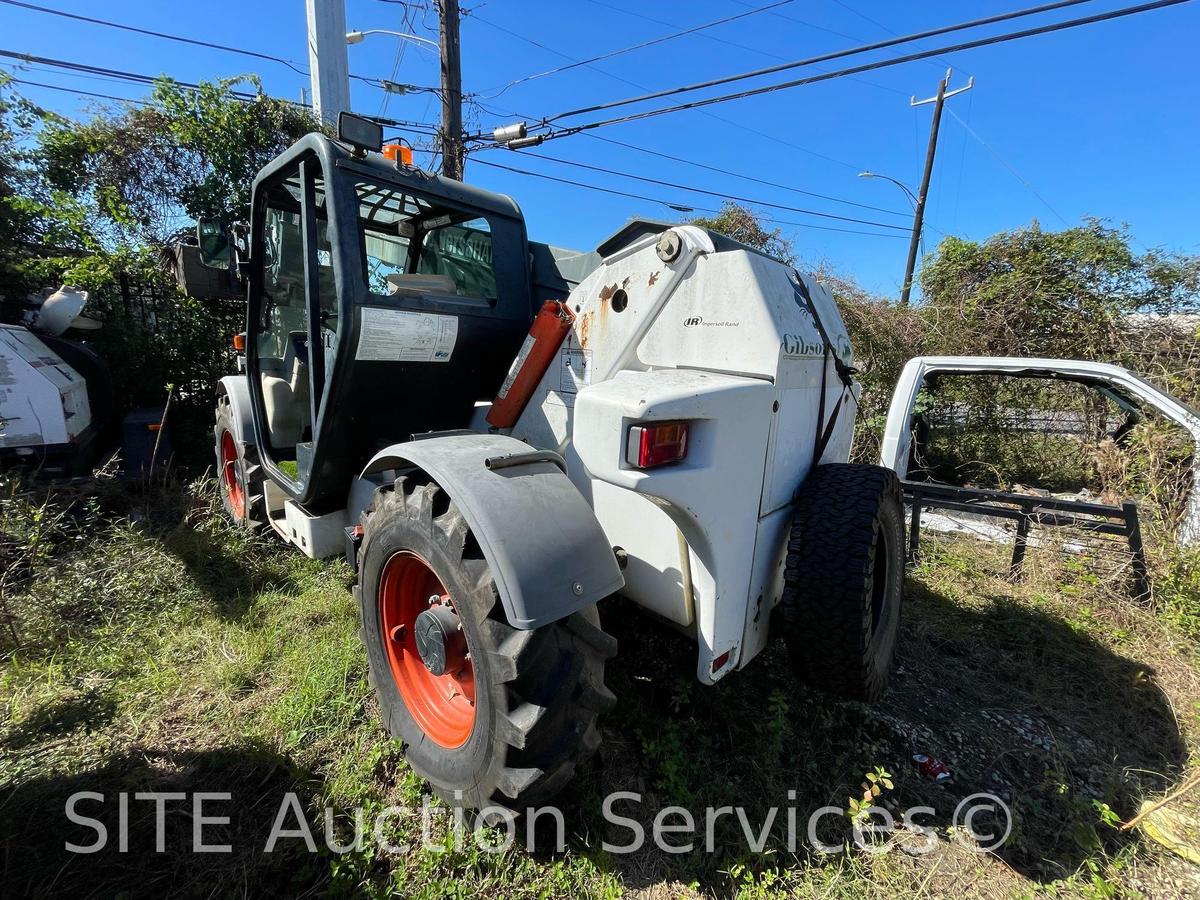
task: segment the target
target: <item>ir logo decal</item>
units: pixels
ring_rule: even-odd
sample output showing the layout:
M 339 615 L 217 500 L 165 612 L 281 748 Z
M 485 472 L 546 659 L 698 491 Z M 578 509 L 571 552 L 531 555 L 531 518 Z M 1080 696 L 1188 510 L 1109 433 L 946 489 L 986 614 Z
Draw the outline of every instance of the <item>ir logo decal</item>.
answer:
M 703 324 L 703 319 L 699 316 L 693 316 L 685 319 L 683 323 L 686 327 L 691 327 Z

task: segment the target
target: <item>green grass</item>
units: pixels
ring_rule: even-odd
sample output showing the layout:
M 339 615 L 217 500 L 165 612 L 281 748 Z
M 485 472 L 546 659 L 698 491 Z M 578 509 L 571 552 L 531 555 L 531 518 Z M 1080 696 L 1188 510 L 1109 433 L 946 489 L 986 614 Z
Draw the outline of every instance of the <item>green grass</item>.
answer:
M 0 568 L 5 573 L 0 676 L 0 828 L 5 894 L 141 895 L 275 892 L 409 896 L 604 897 L 911 897 L 952 893 L 986 896 L 1125 896 L 1161 893 L 1181 877 L 1176 860 L 1111 824 L 1177 781 L 1195 757 L 1200 675 L 1190 620 L 1197 605 L 1193 571 L 1180 563 L 1164 584 L 1161 615 L 1135 607 L 1103 583 L 1088 565 L 1033 550 L 1028 583 L 1014 587 L 1005 578 L 1005 547 L 927 540 L 928 555 L 910 579 L 897 678 L 881 705 L 838 703 L 795 683 L 780 646 L 712 689 L 694 682 L 694 647 L 615 600 L 601 611 L 622 648 L 608 676 L 620 704 L 602 723 L 605 742 L 597 759 L 559 798 L 566 817 L 567 850 L 484 852 L 469 839 L 457 848 L 441 805 L 433 835 L 444 849 L 390 851 L 369 840 L 359 852 L 308 854 L 300 840 L 284 840 L 272 855 L 260 852 L 282 800 L 295 792 L 322 848 L 325 807 L 332 808 L 335 837 L 348 840 L 356 806 L 371 820 L 388 805 L 418 811 L 429 794 L 377 721 L 344 562 L 318 563 L 226 524 L 203 485 L 142 494 L 110 486 L 54 494 L 9 483 L 0 487 Z M 865 775 L 881 767 L 892 774 L 883 800 L 900 810 L 926 804 L 941 838 L 929 856 L 852 852 L 824 857 L 801 846 L 791 853 L 777 828 L 762 854 L 750 851 L 734 817 L 716 823 L 716 854 L 609 853 L 600 844 L 629 838 L 600 815 L 602 797 L 619 789 L 644 795 L 634 815 L 645 824 L 665 805 L 691 807 L 742 805 L 756 829 L 772 806 L 847 808 Z M 68 854 L 63 840 L 88 843 L 93 832 L 64 820 L 64 799 L 82 789 L 113 797 L 97 815 L 116 831 L 115 795 L 122 791 L 229 791 L 231 823 L 205 829 L 208 842 L 233 844 L 233 854 L 191 854 L 191 823 L 184 808 L 167 815 L 165 853 L 155 854 L 152 806 L 131 800 L 130 853 Z M 980 789 L 1010 798 L 1018 826 L 998 857 L 977 855 L 948 838 L 957 800 Z M 956 772 L 949 786 L 924 781 L 909 761 L 914 750 L 938 755 Z M 384 835 L 395 844 L 420 844 L 419 816 L 392 819 Z

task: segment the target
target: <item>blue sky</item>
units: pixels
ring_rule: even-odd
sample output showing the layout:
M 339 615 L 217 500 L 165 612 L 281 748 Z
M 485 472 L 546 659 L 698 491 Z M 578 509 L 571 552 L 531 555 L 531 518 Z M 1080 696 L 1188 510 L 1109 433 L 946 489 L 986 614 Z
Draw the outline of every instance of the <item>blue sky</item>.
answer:
M 478 158 L 694 207 L 715 207 L 719 199 L 621 178 L 618 171 L 789 206 L 908 227 L 910 206 L 899 188 L 880 180 L 856 177 L 862 169 L 883 173 L 917 186 L 932 108 L 909 108 L 910 95 L 931 96 L 948 63 L 954 67 L 953 88 L 975 77 L 975 89 L 948 102 L 928 211 L 928 247 L 948 233 L 977 239 L 1036 220 L 1055 230 L 1089 215 L 1129 224 L 1139 245 L 1200 254 L 1200 172 L 1197 168 L 1200 4 L 1192 3 L 1119 20 L 757 97 L 604 129 L 596 134 L 722 169 L 717 173 L 579 135 L 551 142 L 533 152 L 600 167 L 604 172 L 583 170 L 508 151 L 490 150 Z M 633 0 L 462 0 L 464 89 L 483 100 L 467 110 L 468 126 L 489 128 L 511 120 L 510 111 L 539 116 L 638 93 L 631 83 L 657 90 L 1030 5 L 1034 0 L 971 3 L 798 0 L 715 28 L 497 91 L 512 80 L 767 4 L 771 0 L 709 0 L 651 5 Z M 0 48 L 188 81 L 257 71 L 269 93 L 298 100 L 308 80 L 285 66 L 71 21 L 7 5 L 0 7 Z M 303 0 L 209 0 L 203 7 L 137 0 L 99 4 L 67 0 L 32 0 L 45 6 L 277 55 L 307 66 Z M 658 203 L 598 193 L 467 162 L 467 180 L 514 196 L 526 213 L 531 237 L 564 246 L 590 249 L 632 215 L 676 219 L 680 214 Z M 782 225 L 805 264 L 828 264 L 876 291 L 895 294 L 902 278 L 907 240 Z M 421 85 L 437 83 L 437 55 L 415 45 L 377 34 L 348 49 L 352 73 Z M 356 111 L 435 123 L 439 104 L 428 94 L 386 98 L 378 88 L 356 81 L 351 94 Z M 145 92 L 134 85 L 34 67 L 17 77 L 130 98 Z M 404 5 L 375 0 L 347 0 L 347 27 L 403 29 Z M 981 30 L 979 36 L 1116 8 L 1130 2 L 1099 0 L 1056 13 Z M 93 100 L 30 86 L 22 90 L 42 104 L 65 113 L 82 113 Z M 903 235 L 900 231 L 763 208 L 764 214 L 793 222 Z M 880 212 L 747 181 L 739 174 L 886 210 Z M 436 39 L 436 16 L 417 12 L 409 19 L 417 34 Z M 924 42 L 934 48 L 958 37 Z

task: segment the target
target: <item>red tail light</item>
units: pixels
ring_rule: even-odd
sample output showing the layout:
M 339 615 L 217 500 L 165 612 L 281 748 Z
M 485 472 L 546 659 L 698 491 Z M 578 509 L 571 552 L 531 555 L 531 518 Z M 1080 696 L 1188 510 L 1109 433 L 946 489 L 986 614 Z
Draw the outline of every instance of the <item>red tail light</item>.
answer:
M 646 469 L 680 461 L 686 457 L 688 438 L 688 422 L 655 422 L 641 425 L 635 425 L 630 428 L 627 444 L 627 461 L 630 465 L 640 469 Z

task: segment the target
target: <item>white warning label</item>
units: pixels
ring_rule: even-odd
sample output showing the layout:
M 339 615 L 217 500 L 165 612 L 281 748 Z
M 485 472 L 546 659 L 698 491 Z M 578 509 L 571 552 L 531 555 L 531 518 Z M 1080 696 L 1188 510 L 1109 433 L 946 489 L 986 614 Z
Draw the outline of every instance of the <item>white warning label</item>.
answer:
M 508 393 L 524 365 L 526 360 L 536 343 L 536 338 L 530 333 L 526 338 L 517 356 L 511 365 L 508 373 L 497 395 L 498 399 L 505 399 Z
M 560 354 L 560 392 L 568 403 L 571 403 L 581 387 L 590 384 L 592 379 L 591 367 L 592 363 L 590 350 L 578 349 L 561 349 Z
M 360 336 L 356 356 L 358 360 L 379 361 L 446 362 L 450 360 L 456 342 L 458 326 L 458 317 L 415 311 L 367 307 L 362 309 Z

